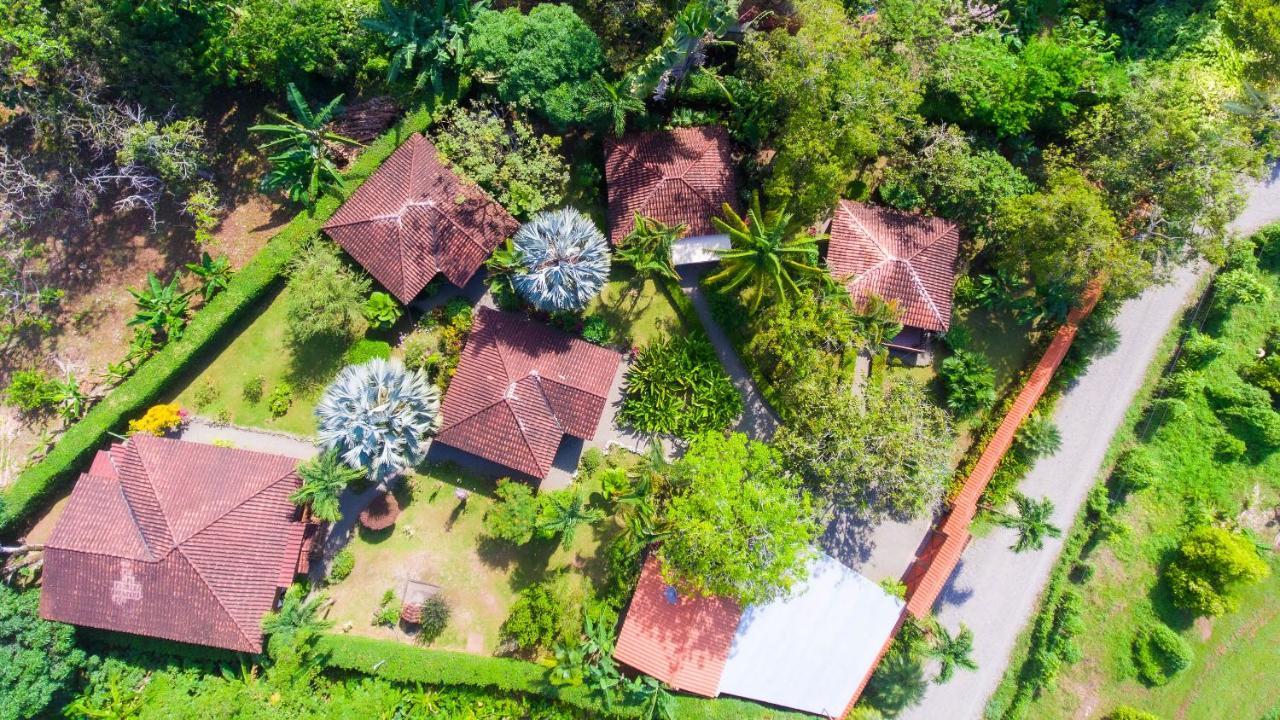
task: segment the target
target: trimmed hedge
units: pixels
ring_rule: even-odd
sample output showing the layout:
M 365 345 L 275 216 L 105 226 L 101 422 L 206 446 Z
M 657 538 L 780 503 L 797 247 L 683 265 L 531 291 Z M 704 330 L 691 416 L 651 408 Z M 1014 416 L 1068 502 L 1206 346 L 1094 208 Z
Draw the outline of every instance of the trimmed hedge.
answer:
M 600 717 L 635 717 L 635 712 L 619 707 L 607 712 L 585 686 L 556 688 L 546 681 L 546 669 L 534 663 L 508 658 L 482 656 L 428 648 L 392 641 L 356 636 L 331 634 L 320 637 L 317 647 L 329 668 L 375 676 L 397 683 L 435 685 L 466 685 L 541 696 L 580 708 Z M 676 716 L 684 720 L 776 720 L 812 717 L 803 714 L 779 710 L 736 699 L 706 699 L 678 695 Z
M 159 398 L 172 382 L 217 341 L 223 332 L 254 307 L 283 274 L 299 242 L 316 233 L 346 198 L 324 195 L 311 211 L 302 211 L 232 278 L 229 287 L 196 313 L 187 326 L 182 338 L 164 347 L 64 433 L 52 451 L 38 463 L 24 471 L 0 497 L 0 532 L 12 533 L 64 485 L 72 480 L 100 446 L 108 433 L 122 431 L 127 422 Z M 404 118 L 400 123 L 366 148 L 345 175 L 347 193 L 353 192 L 408 136 L 428 128 L 440 104 L 434 97 Z

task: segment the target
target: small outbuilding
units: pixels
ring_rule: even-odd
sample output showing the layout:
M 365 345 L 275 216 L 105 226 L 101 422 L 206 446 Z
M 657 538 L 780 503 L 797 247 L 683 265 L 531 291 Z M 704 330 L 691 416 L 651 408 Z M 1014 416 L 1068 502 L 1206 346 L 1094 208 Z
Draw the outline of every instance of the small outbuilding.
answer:
M 673 688 L 709 697 L 731 695 L 829 717 L 840 717 L 857 698 L 902 619 L 904 602 L 833 558 L 820 553 L 811 561 L 806 579 L 786 597 L 742 609 L 728 599 L 685 595 L 664 581 L 656 558 L 647 559 L 613 653 L 617 660 L 670 684 Z
M 889 343 L 890 348 L 907 353 L 925 352 L 933 335 L 946 332 L 950 328 L 959 241 L 959 228 L 948 220 L 842 199 L 832 219 L 827 264 L 832 277 L 844 284 L 856 304 L 862 304 L 872 295 L 899 303 L 903 331 Z
M 715 261 L 717 257 L 715 250 L 729 248 L 729 239 L 712 222 L 712 218 L 721 214 L 723 204 L 739 207 L 731 141 L 725 129 L 719 125 L 637 133 L 606 141 L 605 173 L 608 192 L 608 211 L 611 243 L 618 245 L 633 229 L 636 214 L 669 225 L 687 225 L 686 235 L 672 249 L 674 264 L 680 265 Z
M 506 210 L 473 183 L 460 177 L 426 137 L 416 133 L 405 142 L 362 184 L 324 226 L 324 231 L 355 259 L 396 298 L 408 305 L 437 274 L 442 274 L 453 286 L 464 287 L 495 248 L 514 233 L 519 224 Z
M 525 316 L 479 306 L 441 410 L 443 425 L 433 440 L 538 479 L 548 476 L 560 445 L 566 435 L 586 440 L 593 439 L 622 359 L 618 353 L 571 336 Z

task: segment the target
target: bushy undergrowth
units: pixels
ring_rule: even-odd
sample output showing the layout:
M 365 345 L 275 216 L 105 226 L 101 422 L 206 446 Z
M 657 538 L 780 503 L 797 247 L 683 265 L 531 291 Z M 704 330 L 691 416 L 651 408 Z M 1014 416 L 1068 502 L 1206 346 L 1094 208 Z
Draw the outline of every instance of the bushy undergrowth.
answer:
M 643 432 L 662 433 L 688 437 L 705 430 L 724 430 L 744 411 L 741 396 L 723 369 L 709 340 L 702 334 L 658 338 L 640 351 L 625 378 L 625 398 L 618 420 Z

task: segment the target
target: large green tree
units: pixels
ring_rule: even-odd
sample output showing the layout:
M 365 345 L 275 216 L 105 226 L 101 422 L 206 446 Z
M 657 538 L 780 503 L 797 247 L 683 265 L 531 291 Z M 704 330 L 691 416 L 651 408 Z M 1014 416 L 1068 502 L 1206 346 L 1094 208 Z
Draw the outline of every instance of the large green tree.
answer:
M 785 471 L 778 453 L 766 444 L 750 440 L 741 433 L 708 432 L 695 438 L 683 458 L 672 466 L 669 480 L 672 494 L 663 512 L 667 535 L 658 551 L 665 572 L 677 586 L 696 593 L 728 597 L 744 604 L 763 602 L 780 595 L 801 580 L 812 552 L 810 545 L 819 532 L 807 493 L 802 491 L 799 480 Z
M 44 620 L 38 614 L 39 593 L 35 591 L 19 592 L 0 582 L 0 689 L 0 720 L 15 720 L 43 716 L 46 707 L 85 662 L 85 654 L 76 646 L 74 628 L 70 625 Z
M 1249 538 L 1218 527 L 1204 526 L 1191 531 L 1178 546 L 1175 558 L 1165 567 L 1164 576 L 1176 604 L 1199 615 L 1216 616 L 1234 610 L 1239 604 L 1238 595 L 1241 589 L 1270 575 L 1270 568 Z

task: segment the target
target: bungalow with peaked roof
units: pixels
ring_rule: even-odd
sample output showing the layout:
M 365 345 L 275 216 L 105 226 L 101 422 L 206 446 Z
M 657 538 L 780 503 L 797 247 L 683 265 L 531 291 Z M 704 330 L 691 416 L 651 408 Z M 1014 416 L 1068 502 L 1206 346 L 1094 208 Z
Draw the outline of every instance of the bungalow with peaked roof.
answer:
M 737 187 L 730 138 L 723 127 L 707 126 L 630 134 L 622 139 L 606 141 L 605 173 L 608 192 L 608 210 L 611 242 L 616 246 L 632 231 L 636 214 L 669 225 L 687 225 L 686 236 L 672 248 L 674 265 L 708 262 L 718 259 L 714 250 L 729 248 L 729 238 L 712 223 L 711 218 L 720 214 L 725 203 L 738 208 Z
M 872 295 L 899 303 L 903 331 L 889 343 L 889 348 L 915 356 L 926 351 L 931 335 L 948 331 L 951 323 L 952 304 L 959 244 L 959 230 L 955 224 L 939 218 L 899 211 L 848 200 L 841 200 L 832 219 L 827 264 L 832 277 L 844 283 L 855 303 L 862 304 Z
M 417 133 L 404 143 L 365 181 L 324 226 L 324 230 L 393 295 L 408 305 L 439 272 L 454 286 L 464 287 L 491 252 L 517 229 L 519 224 L 505 209 L 474 184 L 458 176 L 427 138 Z
M 618 353 L 571 336 L 523 316 L 482 307 L 476 311 L 471 331 L 446 394 L 441 412 L 444 423 L 434 440 L 537 479 L 547 477 L 564 436 L 592 440 L 605 408 L 607 397 L 622 360 Z
M 97 453 L 88 472 L 80 477 L 45 547 L 40 616 L 50 620 L 256 654 L 263 650 L 262 620 L 299 570 L 306 527 L 288 496 L 300 486 L 294 458 L 141 435 Z
M 709 697 L 731 695 L 829 717 L 841 717 L 857 698 L 903 617 L 903 602 L 833 558 L 820 553 L 810 562 L 807 578 L 786 597 L 743 609 L 729 599 L 684 595 L 663 580 L 657 558 L 647 558 L 616 644 L 614 656 L 618 661 L 661 680 L 678 690 Z

